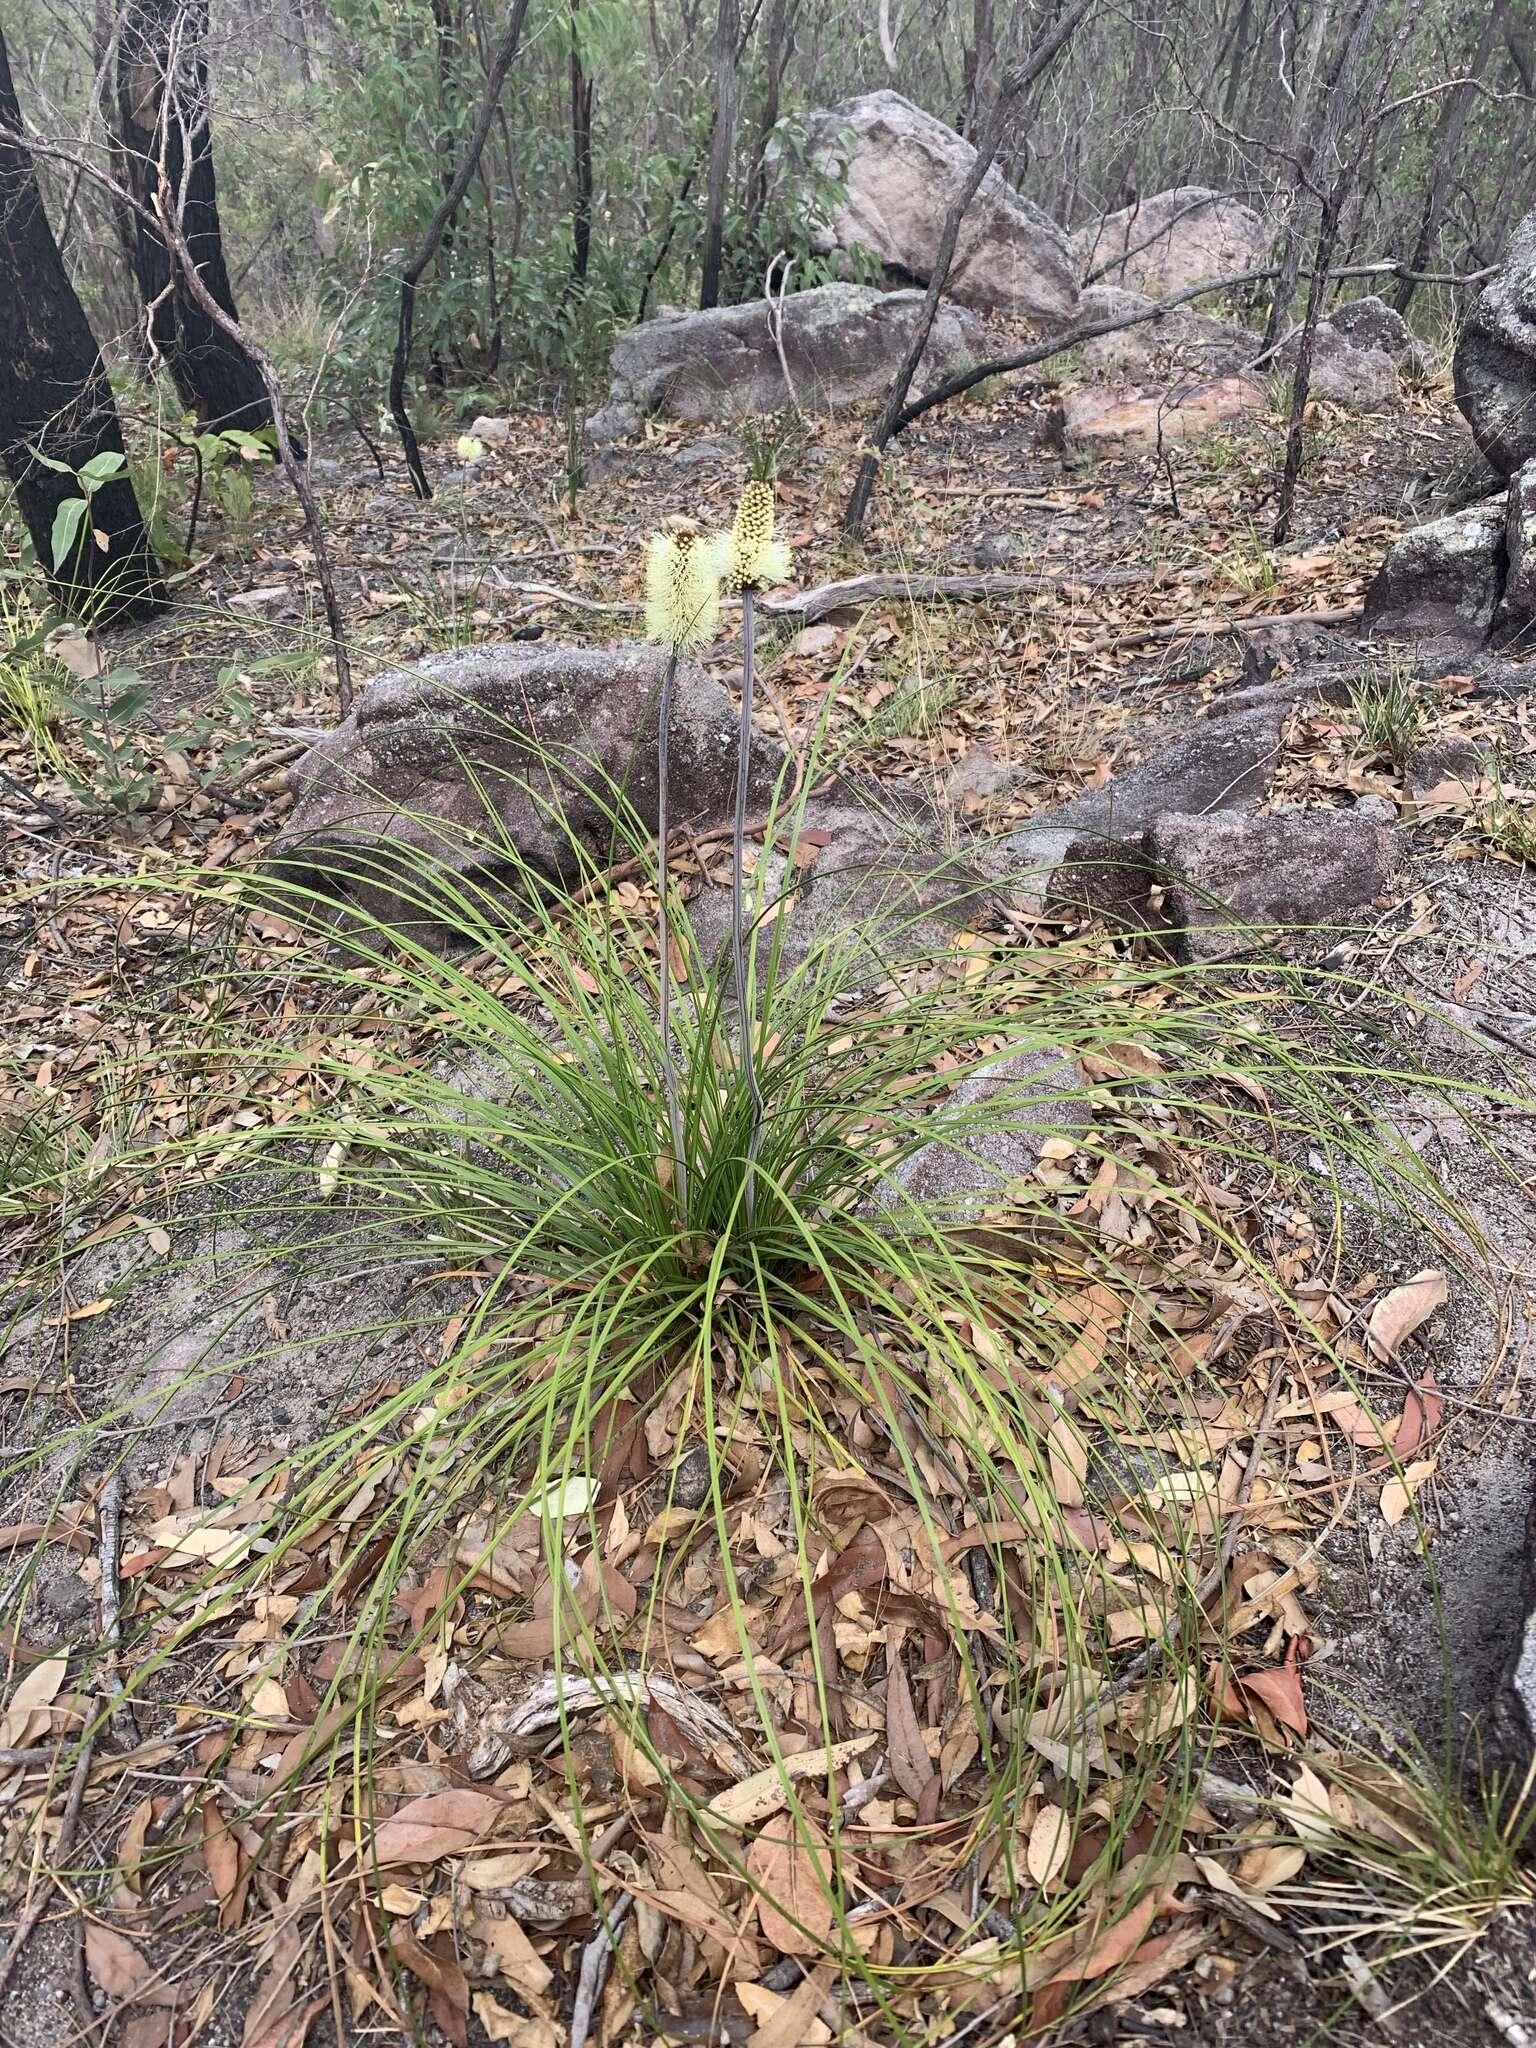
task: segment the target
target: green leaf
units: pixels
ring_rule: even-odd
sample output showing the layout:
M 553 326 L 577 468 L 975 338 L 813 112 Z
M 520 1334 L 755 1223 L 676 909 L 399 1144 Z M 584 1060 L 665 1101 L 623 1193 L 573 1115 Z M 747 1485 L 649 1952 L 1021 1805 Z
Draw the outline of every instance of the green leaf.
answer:
M 86 497 L 76 497 L 63 500 L 57 510 L 52 530 L 51 543 L 53 566 L 56 571 L 62 569 L 75 546 L 88 506 Z
M 126 459 L 122 451 L 104 451 L 92 457 L 80 468 L 78 474 L 82 484 L 93 488 L 122 472 L 126 465 Z

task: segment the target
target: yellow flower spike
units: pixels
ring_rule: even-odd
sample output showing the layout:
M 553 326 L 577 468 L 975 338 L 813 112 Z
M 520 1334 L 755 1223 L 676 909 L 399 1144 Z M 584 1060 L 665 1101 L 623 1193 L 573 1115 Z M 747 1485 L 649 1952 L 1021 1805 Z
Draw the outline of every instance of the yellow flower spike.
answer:
M 775 537 L 773 486 L 767 480 L 752 480 L 745 485 L 731 531 L 720 543 L 720 573 L 727 589 L 736 592 L 762 592 L 788 580 L 791 570 L 791 553 L 787 544 Z
M 689 652 L 704 646 L 716 636 L 719 623 L 719 594 L 717 569 L 712 548 L 694 533 L 654 534 L 648 546 L 645 582 L 645 636 L 674 652 Z

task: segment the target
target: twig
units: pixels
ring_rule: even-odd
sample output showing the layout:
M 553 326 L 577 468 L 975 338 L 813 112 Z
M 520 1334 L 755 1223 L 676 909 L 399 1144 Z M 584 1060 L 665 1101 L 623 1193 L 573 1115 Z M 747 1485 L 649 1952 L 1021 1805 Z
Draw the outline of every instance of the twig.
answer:
M 1363 603 L 1348 606 L 1241 617 L 1207 617 L 1170 623 L 1118 634 L 1105 634 L 1072 651 L 1079 654 L 1090 654 L 1126 648 L 1149 642 L 1190 639 L 1227 633 L 1245 633 L 1277 625 L 1302 623 L 1325 625 L 1348 623 L 1362 617 Z
M 908 575 L 897 572 L 874 572 L 817 586 L 809 590 L 761 600 L 761 608 L 775 618 L 795 618 L 809 624 L 837 610 L 889 598 L 903 598 L 915 603 L 939 600 L 980 603 L 1013 596 L 1054 596 L 1069 588 L 1155 588 L 1167 583 L 1189 585 L 1209 581 L 1221 572 L 1220 565 L 1201 565 L 1184 572 L 1148 574 L 1137 570 L 1110 570 L 1098 572 L 1034 574 L 1004 572 L 969 575 Z
M 94 1751 L 95 1734 L 93 1730 L 85 1736 L 74 1769 L 55 1847 L 55 1858 L 60 1865 L 70 1852 L 82 1808 Z M 51 1886 L 51 1876 L 45 1871 L 30 1902 L 22 1914 L 11 1942 L 0 1961 L 0 1993 L 4 1990 L 20 1955 L 45 1910 Z
M 633 1902 L 632 1895 L 624 1893 L 610 1916 L 599 1908 L 599 1928 L 583 1950 L 569 2033 L 569 2048 L 586 2048 L 598 1999 L 606 1979 L 610 1960 Z
M 120 1569 L 125 1482 L 120 1466 L 106 1479 L 98 1503 L 100 1529 L 98 1555 L 100 1578 L 100 1610 L 103 1640 L 107 1646 L 106 1683 L 114 1699 L 113 1717 L 126 1716 L 125 1690 L 121 1674 L 121 1647 L 122 1641 Z M 126 1731 L 136 1736 L 137 1730 Z

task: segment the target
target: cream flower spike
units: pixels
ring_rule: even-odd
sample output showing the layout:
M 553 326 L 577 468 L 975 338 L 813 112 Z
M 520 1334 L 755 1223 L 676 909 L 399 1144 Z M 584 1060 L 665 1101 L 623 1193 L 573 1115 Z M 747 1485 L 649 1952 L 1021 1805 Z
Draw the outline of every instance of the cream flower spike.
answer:
M 792 556 L 787 544 L 774 536 L 775 523 L 773 485 L 765 480 L 748 481 L 743 491 L 731 531 L 719 540 L 719 572 L 726 588 L 735 593 L 750 591 L 760 593 L 787 581 L 791 572 Z
M 719 587 L 714 549 L 699 536 L 687 531 L 673 534 L 655 533 L 648 544 L 645 580 L 645 637 L 675 652 L 691 652 L 709 643 L 717 634 L 719 622 Z

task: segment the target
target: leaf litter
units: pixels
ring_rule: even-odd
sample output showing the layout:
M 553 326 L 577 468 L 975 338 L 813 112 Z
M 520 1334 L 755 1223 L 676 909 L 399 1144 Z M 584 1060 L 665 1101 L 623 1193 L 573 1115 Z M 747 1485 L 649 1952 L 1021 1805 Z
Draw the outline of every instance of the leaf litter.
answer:
M 242 2048 L 299 2048 L 323 2011 L 357 2027 L 427 2016 L 446 2040 L 563 2044 L 583 1972 L 600 1980 L 592 2030 L 785 2043 L 965 2024 L 968 2014 L 1039 2027 L 1097 1996 L 1134 2000 L 1198 1963 L 1208 1986 L 1232 1978 L 1257 1918 L 1274 1923 L 1304 1862 L 1361 1809 L 1306 1761 L 1320 1533 L 1373 1512 L 1398 1522 L 1433 1478 L 1448 1407 L 1416 1345 L 1447 1284 L 1438 1270 L 1395 1288 L 1342 1287 L 1308 1221 L 1273 1195 L 1269 1294 L 1193 1218 L 1262 1216 L 1264 1190 L 1233 1194 L 1220 1147 L 1168 1149 L 1142 1113 L 1116 1124 L 1115 1104 L 1157 1077 L 1157 1056 L 1128 1038 L 1088 1076 L 1101 1089 L 1093 1145 L 1047 1144 L 1029 1209 L 1066 1218 L 1050 1305 L 1061 1332 L 1040 1411 L 1050 1507 L 1038 1520 L 987 1518 L 959 1439 L 914 1423 L 898 1457 L 879 1405 L 820 1386 L 862 1469 L 827 1469 L 808 1429 L 795 1429 L 810 1515 L 774 1477 L 767 1421 L 738 1406 L 717 1515 L 667 1503 L 697 1438 L 663 1410 L 615 1419 L 606 1469 L 572 1473 L 512 1520 L 488 1497 L 399 1578 L 389 1612 L 370 1618 L 370 1686 L 347 1648 L 409 1464 L 360 1468 L 351 1509 L 266 1570 L 263 1530 L 284 1469 L 258 1446 L 221 1438 L 219 1454 L 130 1493 L 117 1577 L 128 1641 L 196 1678 L 143 1692 L 134 1708 L 147 1793 L 104 1741 L 94 1752 L 84 1808 L 97 1866 L 115 1877 L 84 1926 L 84 1969 L 132 2048 L 193 2040 L 224 1988 L 255 1971 Z M 1117 675 L 1117 646 L 1198 607 L 1207 558 L 1108 601 L 1087 573 L 1015 621 L 892 615 L 802 631 L 780 664 L 779 695 L 803 729 L 842 664 L 832 726 L 876 772 L 936 772 L 979 741 L 1035 762 L 1001 823 L 1100 776 L 1131 715 L 1112 693 L 1078 726 L 1064 678 Z M 224 1133 L 212 1172 L 239 1159 L 242 1131 L 345 1099 L 340 1062 L 366 1069 L 390 1041 L 389 991 L 323 1048 L 296 1045 L 289 1073 L 185 1075 L 109 1016 L 109 968 L 190 936 L 183 907 L 135 893 L 70 901 L 21 971 L 32 1051 L 11 1100 L 44 1091 L 89 1130 L 104 1047 L 136 1061 L 148 1134 Z M 5 1824 L 11 1868 L 29 1872 L 81 1730 L 109 1701 L 104 1673 L 15 1643 L 3 1743 L 57 1760 L 12 1765 Z M 134 858 L 254 845 L 283 808 L 272 781 L 253 827 L 219 803 L 168 805 Z M 1333 553 L 1279 562 L 1275 611 L 1347 603 L 1381 537 L 1368 529 Z M 1281 1769 L 1281 1818 L 1217 1819 L 1201 1794 L 1228 1756 L 1259 1786 L 1266 1762 Z M 928 538 L 953 531 L 952 469 L 937 437 L 913 436 L 914 512 Z M 98 1225 L 170 1250 L 152 1174 Z M 245 940 L 274 977 L 302 971 L 303 937 L 275 919 Z M 1029 1368 L 1000 1324 L 968 1333 L 986 1370 Z M 796 545 L 832 560 L 828 502 L 808 494 Z M 1063 1608 L 1100 1654 L 1092 1671 L 1066 1662 Z M 62 1527 L 93 1530 L 99 1500 L 83 1490 L 56 1511 Z M 1052 512 L 1102 510 L 1104 492 L 1065 482 Z M 1334 736 L 1314 734 L 1313 784 L 1341 773 Z M 494 603 L 485 630 L 551 613 L 548 604 Z M 1050 1678 L 1019 1698 L 1004 1668 L 1022 1654 Z M 579 562 L 573 587 L 609 599 L 601 556 Z M 1074 1561 L 1054 1579 L 1038 1568 L 1047 1535 Z M 1003 703 L 987 678 L 1004 663 L 1026 686 Z M 907 672 L 939 669 L 896 718 Z M 1370 1374 L 1412 1352 L 1412 1386 Z M 1091 517 L 1070 552 L 1106 558 Z M 1398 1388 L 1379 1421 L 1364 1385 Z M 75 1321 L 107 1311 L 111 1296 L 65 1309 Z

